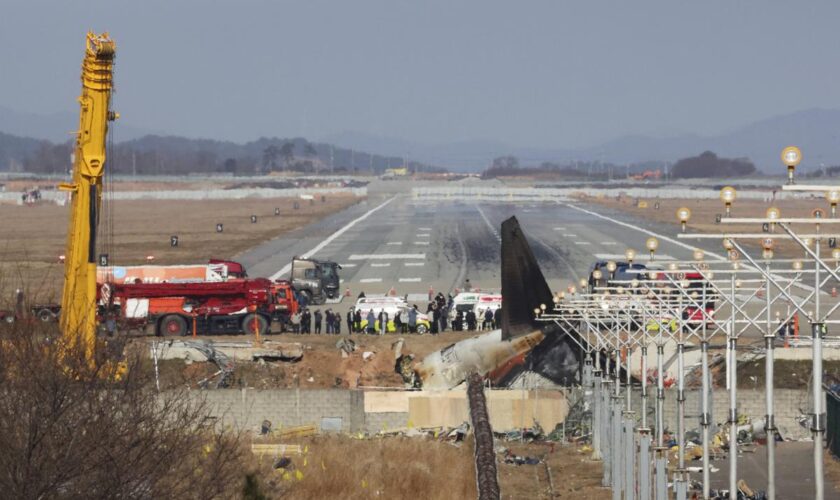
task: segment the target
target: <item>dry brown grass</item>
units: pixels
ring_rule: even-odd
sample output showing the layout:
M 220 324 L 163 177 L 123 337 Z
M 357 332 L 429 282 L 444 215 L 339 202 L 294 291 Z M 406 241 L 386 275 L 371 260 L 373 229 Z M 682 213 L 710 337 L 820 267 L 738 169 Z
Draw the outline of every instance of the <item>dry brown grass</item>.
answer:
M 109 253 L 112 263 L 120 265 L 144 264 L 148 255 L 154 255 L 156 264 L 164 264 L 204 262 L 209 258 L 232 258 L 237 254 L 260 243 L 301 227 L 358 202 L 359 198 L 349 195 L 328 195 L 325 203 L 314 203 L 290 198 L 186 201 L 112 201 L 110 217 L 102 220 L 102 230 L 112 221 L 111 247 L 107 248 L 107 239 L 100 237 L 100 251 Z M 56 297 L 61 287 L 63 266 L 58 263 L 58 256 L 64 253 L 69 208 L 46 203 L 32 206 L 0 205 L 0 233 L 3 237 L 0 247 L 0 280 L 7 290 L 22 287 L 38 292 L 39 298 Z M 179 235 L 179 246 L 171 249 L 169 240 L 171 235 Z M 215 233 L 216 223 L 224 223 L 224 233 Z M 250 223 L 250 215 L 258 215 L 257 224 Z M 292 207 L 295 201 L 301 203 L 298 211 Z M 275 207 L 280 208 L 280 216 L 273 215 Z
M 471 444 L 465 444 L 458 447 L 431 439 L 398 437 L 360 440 L 342 436 L 323 436 L 301 440 L 307 452 L 300 457 L 292 457 L 293 467 L 279 471 L 272 467 L 273 459 L 265 457 L 261 460 L 261 481 L 271 498 L 285 497 L 299 499 L 365 499 L 369 498 L 445 500 L 476 497 Z
M 307 452 L 303 456 L 292 457 L 293 465 L 287 469 L 274 470 L 272 457 L 264 457 L 259 461 L 260 481 L 270 498 L 283 497 L 299 499 L 354 499 L 358 498 L 421 499 L 456 499 L 476 497 L 472 436 L 458 446 L 428 438 L 389 437 L 385 438 L 357 439 L 341 436 L 322 436 L 298 440 Z M 498 442 L 518 455 L 537 457 L 546 462 L 535 465 L 506 465 L 498 455 L 499 482 L 503 499 L 601 499 L 609 496 L 609 490 L 600 487 L 601 464 L 593 462 L 575 448 L 545 443 L 520 443 Z M 547 466 L 551 471 L 551 481 L 547 470 Z
M 840 460 L 828 451 L 826 451 L 824 455 L 825 473 L 827 481 L 825 487 L 828 498 L 835 498 L 840 497 Z
M 545 462 L 537 465 L 520 465 L 506 464 L 499 460 L 499 479 L 503 499 L 520 500 L 543 499 L 553 498 L 591 500 L 609 498 L 610 490 L 601 487 L 600 482 L 602 471 L 600 462 L 594 462 L 588 459 L 589 453 L 582 452 L 573 446 L 564 446 L 553 443 L 516 443 L 501 442 L 497 444 L 507 447 L 514 455 L 537 457 Z M 547 469 L 551 470 L 550 477 Z

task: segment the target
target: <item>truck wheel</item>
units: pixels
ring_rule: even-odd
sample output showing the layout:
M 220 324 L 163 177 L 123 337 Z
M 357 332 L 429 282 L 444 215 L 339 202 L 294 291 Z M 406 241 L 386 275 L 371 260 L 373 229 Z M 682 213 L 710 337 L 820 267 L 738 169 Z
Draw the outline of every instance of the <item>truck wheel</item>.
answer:
M 428 333 L 428 329 L 426 325 L 424 324 L 417 324 L 416 329 L 417 333 L 422 334 Z
M 242 331 L 248 334 L 254 334 L 256 329 L 260 335 L 264 335 L 267 333 L 269 326 L 267 319 L 261 315 L 253 313 L 249 313 L 242 319 Z
M 53 321 L 54 317 L 55 317 L 53 313 L 48 309 L 44 308 L 39 311 L 37 315 L 38 319 L 43 322 L 49 322 Z
M 182 317 L 178 315 L 167 315 L 160 321 L 159 330 L 160 334 L 164 336 L 186 336 L 188 329 L 187 321 Z

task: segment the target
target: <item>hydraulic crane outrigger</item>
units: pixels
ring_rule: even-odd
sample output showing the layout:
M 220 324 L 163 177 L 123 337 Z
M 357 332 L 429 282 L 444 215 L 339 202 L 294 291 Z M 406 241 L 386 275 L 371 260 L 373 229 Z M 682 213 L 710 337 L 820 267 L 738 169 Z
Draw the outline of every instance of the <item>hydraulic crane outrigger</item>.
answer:
M 113 84 L 113 66 L 116 48 L 108 33 L 96 34 L 88 31 L 81 75 L 82 91 L 80 98 L 80 121 L 76 140 L 72 183 L 61 183 L 59 189 L 71 192 L 70 224 L 68 229 L 60 325 L 69 347 L 83 348 L 87 361 L 93 360 L 96 332 L 97 293 L 96 274 L 96 236 L 102 197 L 102 182 L 106 157 L 106 142 L 108 123 L 119 117 L 110 108 L 110 101 Z

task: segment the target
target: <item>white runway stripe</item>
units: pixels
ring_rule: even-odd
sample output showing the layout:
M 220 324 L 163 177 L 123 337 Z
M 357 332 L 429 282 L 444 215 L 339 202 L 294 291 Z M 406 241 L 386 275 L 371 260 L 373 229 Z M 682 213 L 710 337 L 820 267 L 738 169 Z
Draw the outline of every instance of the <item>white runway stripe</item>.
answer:
M 359 280 L 360 283 L 375 283 L 382 282 L 382 278 L 364 278 Z
M 591 243 L 587 241 L 575 241 L 574 243 L 577 245 L 590 245 Z
M 577 237 L 577 235 L 576 234 L 566 233 L 562 236 L 569 238 Z
M 427 227 L 421 227 L 419 228 L 418 229 L 418 230 L 423 231 L 431 231 L 431 228 Z
M 624 254 L 614 254 L 598 253 L 593 255 L 599 260 L 605 260 L 626 261 Z M 659 261 L 671 261 L 676 260 L 674 257 L 666 254 L 660 254 L 656 253 L 654 257 L 654 262 Z M 636 258 L 635 263 L 640 263 L 645 264 L 649 263 L 649 257 L 647 254 L 639 253 Z
M 348 260 L 371 260 L 375 259 L 379 260 L 392 259 L 426 259 L 426 253 L 412 253 L 410 254 L 353 254 L 348 257 Z
M 307 252 L 300 256 L 304 258 L 309 258 L 332 242 L 358 223 L 364 220 L 377 211 L 384 207 L 397 197 L 393 196 L 379 205 L 369 210 L 359 217 L 350 222 L 325 239 L 308 252 Z M 270 278 L 273 281 L 288 273 L 291 269 L 291 263 L 287 264 L 277 272 L 273 274 Z
M 357 267 L 357 264 L 353 263 L 344 263 L 339 265 L 343 268 L 350 268 Z
M 414 243 L 417 245 L 423 245 L 428 246 L 430 243 L 427 241 L 415 241 Z
M 404 266 L 423 266 L 426 264 L 423 262 L 408 262 L 404 264 L 406 265 Z
M 390 246 L 398 246 L 402 245 L 402 242 L 388 242 L 387 245 Z
M 401 278 L 400 277 L 399 282 L 420 282 L 421 280 L 422 279 L 418 277 L 416 278 Z
M 553 230 L 556 231 L 566 231 L 566 228 L 564 227 L 554 227 Z
M 619 245 L 619 243 L 614 241 L 609 241 L 605 242 L 601 242 L 600 244 L 606 246 L 615 246 Z
M 372 263 L 371 266 L 374 267 L 390 267 L 391 264 L 389 263 Z

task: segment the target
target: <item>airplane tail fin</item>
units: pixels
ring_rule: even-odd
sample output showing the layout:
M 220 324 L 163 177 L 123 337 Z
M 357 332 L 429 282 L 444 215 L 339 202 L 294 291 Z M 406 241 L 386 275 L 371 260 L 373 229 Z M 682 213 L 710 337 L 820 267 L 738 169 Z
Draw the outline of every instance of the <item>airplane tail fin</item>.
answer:
M 543 304 L 550 308 L 552 304 L 552 293 L 516 217 L 511 217 L 502 223 L 501 228 L 502 244 L 501 249 L 502 316 L 501 321 L 502 339 L 508 339 L 535 331 L 535 318 L 534 309 Z

